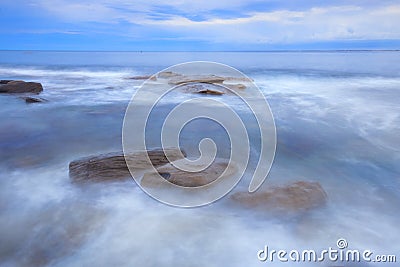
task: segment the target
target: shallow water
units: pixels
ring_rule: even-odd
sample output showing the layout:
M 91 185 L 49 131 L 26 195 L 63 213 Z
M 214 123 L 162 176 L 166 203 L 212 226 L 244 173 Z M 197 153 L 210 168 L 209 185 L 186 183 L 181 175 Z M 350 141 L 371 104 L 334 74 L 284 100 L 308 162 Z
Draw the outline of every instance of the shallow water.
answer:
M 0 126 L 0 237 L 0 261 L 2 266 L 20 265 L 81 266 L 253 266 L 260 265 L 285 266 L 289 263 L 262 263 L 257 260 L 257 251 L 268 245 L 275 249 L 323 249 L 336 244 L 337 239 L 345 237 L 352 249 L 369 249 L 378 254 L 400 254 L 398 223 L 400 202 L 400 107 L 400 52 L 273 53 L 128 53 L 4 52 L 0 53 L 0 79 L 18 79 L 41 82 L 45 88 L 40 97 L 48 99 L 49 103 L 28 105 L 16 96 L 0 95 L 0 104 L 3 116 Z M 132 95 L 142 83 L 127 78 L 136 75 L 152 74 L 170 65 L 189 60 L 210 60 L 232 65 L 253 79 L 262 90 L 268 100 L 275 118 L 278 137 L 277 154 L 269 176 L 260 190 L 298 180 L 318 181 L 329 196 L 327 206 L 298 216 L 275 216 L 248 211 L 232 206 L 227 197 L 206 207 L 195 209 L 170 208 L 150 198 L 131 181 L 82 188 L 71 184 L 68 174 L 68 162 L 82 156 L 121 149 L 121 129 L 125 110 Z M 201 133 L 202 124 L 194 123 L 185 130 L 193 139 L 181 141 L 192 154 L 196 152 L 189 142 L 214 133 L 224 144 L 223 131 Z M 190 96 L 172 93 L 162 107 L 166 109 Z M 236 107 L 243 116 L 248 115 L 234 97 L 224 96 L 225 101 Z M 253 132 L 252 157 L 258 153 L 257 133 Z M 301 266 L 331 266 L 327 263 L 295 263 Z M 247 190 L 248 178 L 234 190 Z M 150 144 L 157 145 L 156 130 L 149 138 Z M 343 266 L 375 266 L 349 264 Z M 156 117 L 154 126 L 162 120 Z

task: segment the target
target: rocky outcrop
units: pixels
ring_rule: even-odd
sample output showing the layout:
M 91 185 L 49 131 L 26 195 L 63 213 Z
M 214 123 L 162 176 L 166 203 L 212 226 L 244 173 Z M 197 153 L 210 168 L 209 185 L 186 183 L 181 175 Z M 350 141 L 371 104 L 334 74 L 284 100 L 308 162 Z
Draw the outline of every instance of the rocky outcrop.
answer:
M 146 155 L 147 154 L 152 163 L 155 167 L 163 165 L 169 162 L 165 155 L 164 151 L 161 149 L 155 149 L 153 150 L 136 152 L 126 155 L 126 160 L 125 159 L 123 152 L 115 152 L 91 156 L 72 161 L 69 165 L 69 174 L 72 181 L 80 183 L 85 182 L 100 182 L 124 180 L 131 177 L 126 161 L 127 160 L 133 168 L 141 169 L 147 166 Z M 170 148 L 167 155 L 171 155 L 170 160 L 179 160 L 181 153 L 186 154 L 177 149 Z
M 267 191 L 251 193 L 245 192 L 238 192 L 232 195 L 231 198 L 233 202 L 246 208 L 268 212 L 302 212 L 324 205 L 327 200 L 327 194 L 318 182 L 298 181 L 285 186 L 269 188 Z
M 222 83 L 226 79 L 225 78 L 213 75 L 199 75 L 187 76 L 181 75 L 183 76 L 177 76 L 170 79 L 169 82 L 170 84 L 177 85 L 191 83 L 205 83 L 218 84 Z
M 223 174 L 223 172 L 225 176 L 220 178 L 229 177 L 236 172 L 236 167 L 233 166 L 224 173 L 225 168 L 226 170 L 228 166 L 229 160 L 217 158 L 209 167 L 199 172 L 189 172 L 183 171 L 177 168 L 172 164 L 177 163 L 177 161 L 161 166 L 156 169 L 159 175 L 169 182 L 179 186 L 188 187 L 197 187 L 206 185 L 214 181 Z M 141 186 L 146 187 L 158 187 L 163 185 L 163 184 L 160 178 L 155 172 L 149 172 L 145 173 L 141 181 Z M 197 165 L 201 167 L 201 164 Z
M 195 93 L 209 94 L 220 95 L 226 93 L 226 91 L 231 91 L 228 89 L 237 90 L 241 90 L 246 89 L 246 85 L 240 82 L 248 83 L 254 81 L 250 79 L 245 77 L 225 77 L 213 75 L 186 75 L 173 72 L 169 71 L 161 72 L 157 75 L 158 78 L 166 80 L 169 84 L 174 85 L 183 85 L 188 86 L 189 89 L 195 89 L 193 90 L 186 90 L 184 91 Z M 199 85 L 216 85 L 227 88 L 220 90 L 213 90 L 209 88 L 201 90 L 196 90 L 196 87 L 199 87 Z
M 43 91 L 43 88 L 41 84 L 36 82 L 30 82 L 11 80 L 1 80 L 0 83 L 0 93 L 13 93 L 11 94 L 18 93 L 39 93 Z

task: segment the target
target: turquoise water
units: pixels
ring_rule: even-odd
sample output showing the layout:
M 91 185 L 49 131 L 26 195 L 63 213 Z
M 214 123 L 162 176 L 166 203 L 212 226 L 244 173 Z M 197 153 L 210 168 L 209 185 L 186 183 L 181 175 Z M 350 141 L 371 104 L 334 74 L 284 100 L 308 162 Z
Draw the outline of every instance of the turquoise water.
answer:
M 0 94 L 0 105 L 3 116 L 0 126 L 0 235 L 2 239 L 0 258 L 3 266 L 21 265 L 100 266 L 120 265 L 125 266 L 246 266 L 266 265 L 257 260 L 257 251 L 267 244 L 279 249 L 324 248 L 335 245 L 337 238 L 346 238 L 352 248 L 369 249 L 381 254 L 400 254 L 398 229 L 400 200 L 400 107 L 400 52 L 368 52 L 214 53 L 58 52 L 33 52 L 1 51 L 0 56 L 0 79 L 18 79 L 41 82 L 45 88 L 40 97 L 48 99 L 49 103 L 28 105 L 16 96 Z M 229 206 L 226 199 L 200 209 L 176 209 L 161 204 L 148 197 L 131 181 L 82 189 L 71 185 L 68 175 L 68 162 L 82 156 L 121 149 L 121 131 L 124 112 L 131 97 L 142 82 L 126 79 L 136 75 L 153 74 L 170 65 L 192 60 L 209 60 L 231 65 L 252 78 L 261 89 L 268 100 L 275 118 L 278 138 L 277 154 L 270 175 L 261 189 L 298 180 L 318 181 L 328 194 L 328 203 L 325 207 L 297 217 L 273 217 L 268 214 L 255 214 Z M 181 94 L 170 95 L 165 107 L 176 104 L 189 97 Z M 238 108 L 237 99 L 226 97 L 226 102 Z M 256 136 L 251 150 L 257 155 L 258 145 Z M 247 184 L 242 183 L 236 190 L 246 189 Z M 198 132 L 195 124 L 191 134 Z M 158 142 L 151 136 L 149 142 Z M 216 132 L 218 138 L 224 134 Z M 314 266 L 308 262 L 303 266 Z

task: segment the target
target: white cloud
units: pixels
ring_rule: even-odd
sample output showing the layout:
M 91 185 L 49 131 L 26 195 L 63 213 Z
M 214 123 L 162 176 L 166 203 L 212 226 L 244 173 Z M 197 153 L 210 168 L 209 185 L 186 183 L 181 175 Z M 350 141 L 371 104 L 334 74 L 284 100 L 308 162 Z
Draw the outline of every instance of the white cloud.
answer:
M 367 6 L 353 5 L 322 7 L 314 7 L 304 10 L 288 10 L 284 9 L 265 12 L 250 12 L 246 14 L 239 14 L 240 7 L 245 5 L 248 1 L 239 0 L 199 1 L 170 0 L 167 6 L 174 7 L 175 13 L 169 13 L 165 8 L 166 2 L 159 0 L 142 0 L 136 1 L 118 0 L 112 1 L 100 0 L 95 2 L 87 0 L 78 2 L 62 0 L 41 0 L 41 6 L 60 19 L 73 23 L 88 22 L 99 22 L 111 25 L 109 29 L 117 29 L 112 25 L 123 21 L 132 24 L 131 33 L 124 31 L 124 35 L 135 34 L 136 38 L 142 36 L 143 39 L 150 38 L 157 38 L 157 34 L 162 32 L 164 36 L 159 36 L 160 40 L 168 35 L 182 39 L 203 40 L 213 42 L 256 43 L 285 43 L 342 40 L 383 39 L 400 39 L 400 5 L 380 6 Z M 237 17 L 231 18 L 223 18 L 213 14 L 213 10 L 225 8 L 223 7 L 237 8 Z M 177 11 L 190 13 L 191 9 L 194 13 L 204 11 L 207 15 L 208 20 L 194 21 Z

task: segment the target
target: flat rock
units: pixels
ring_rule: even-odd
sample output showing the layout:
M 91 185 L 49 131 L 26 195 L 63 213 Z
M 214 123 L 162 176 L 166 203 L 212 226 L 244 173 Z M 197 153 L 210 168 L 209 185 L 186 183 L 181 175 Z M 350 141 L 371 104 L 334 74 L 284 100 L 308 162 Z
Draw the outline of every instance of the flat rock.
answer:
M 43 88 L 41 84 L 36 82 L 14 81 L 16 80 L 1 80 L 0 83 L 0 93 L 39 93 L 43 91 Z
M 70 162 L 69 167 L 69 175 L 73 182 L 97 182 L 116 181 L 128 179 L 132 176 L 131 175 L 127 166 L 123 152 L 114 152 L 86 157 Z M 155 150 L 144 151 L 140 151 L 127 155 L 126 159 L 133 168 L 141 169 L 147 167 L 146 153 L 155 167 L 163 165 L 169 162 L 165 155 L 164 151 L 161 149 L 153 149 Z M 168 148 L 171 161 L 172 160 L 176 160 L 181 158 L 181 152 L 184 156 L 185 153 L 175 148 Z
M 127 78 L 127 79 L 136 80 L 146 80 L 151 79 L 149 80 L 155 81 L 157 80 L 156 76 L 148 75 L 144 75 L 140 76 L 135 76 Z
M 179 169 L 174 166 L 174 162 L 161 166 L 156 169 L 159 175 L 169 182 L 173 184 L 185 187 L 197 187 L 206 185 L 214 181 L 223 174 L 223 173 L 228 166 L 229 161 L 225 159 L 221 159 L 217 158 L 209 167 L 199 172 L 189 172 L 183 171 Z M 146 187 L 158 187 L 163 185 L 163 184 L 160 178 L 155 172 L 149 172 L 145 173 L 141 181 L 141 186 Z M 228 177 L 237 171 L 235 166 L 230 169 L 228 169 L 224 175 L 224 177 Z M 175 162 L 182 161 L 183 160 L 179 160 Z M 202 166 L 200 163 L 198 166 Z
M 226 92 L 227 90 L 221 86 L 220 86 L 209 84 L 196 83 L 192 84 L 182 85 L 180 88 L 181 91 L 187 93 L 203 94 L 218 95 L 222 95 L 230 92 Z
M 217 95 L 223 95 L 224 93 L 224 92 L 216 90 L 208 89 L 203 89 L 205 90 L 201 90 L 197 91 L 197 93 L 202 94 Z
M 175 77 L 181 77 L 184 75 L 170 71 L 165 71 L 163 72 L 158 73 L 157 77 L 160 78 L 167 79 Z
M 241 77 L 225 77 L 225 81 L 230 81 L 235 82 L 239 81 L 246 82 L 254 82 L 254 80 L 248 77 L 244 77 L 240 76 Z
M 185 84 L 190 83 L 209 83 L 214 84 L 214 83 L 218 84 L 224 82 L 225 78 L 213 75 L 198 75 L 188 76 L 180 75 L 182 76 L 177 76 L 173 78 L 172 78 L 168 81 L 170 84 L 177 85 Z
M 238 192 L 232 195 L 231 198 L 235 203 L 247 208 L 262 211 L 271 212 L 300 212 L 305 211 L 322 206 L 327 202 L 327 194 L 318 182 L 298 181 L 287 185 L 286 186 L 269 188 L 267 191 L 251 193 L 245 192 Z
M 189 90 L 186 91 L 194 93 L 201 93 L 206 94 L 221 95 L 228 92 L 231 93 L 230 89 L 235 90 L 242 90 L 248 87 L 244 84 L 238 82 L 250 83 L 254 81 L 249 78 L 243 77 L 228 77 L 213 75 L 214 74 L 206 75 L 188 75 L 167 71 L 158 73 L 157 77 L 166 80 L 169 84 L 174 85 L 181 85 L 188 86 Z M 213 90 L 209 88 L 205 89 L 198 89 L 199 85 L 218 85 L 226 88 L 219 90 Z M 190 90 L 190 86 L 192 89 L 194 90 Z
M 236 90 L 242 90 L 246 89 L 246 86 L 243 84 L 228 84 L 224 83 L 223 85 L 231 89 Z

